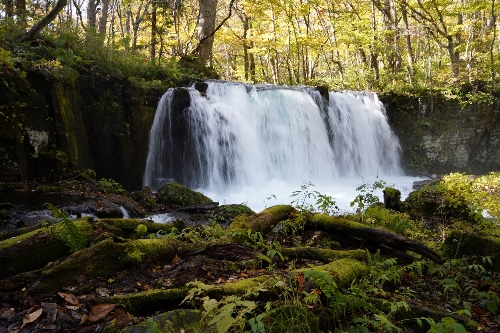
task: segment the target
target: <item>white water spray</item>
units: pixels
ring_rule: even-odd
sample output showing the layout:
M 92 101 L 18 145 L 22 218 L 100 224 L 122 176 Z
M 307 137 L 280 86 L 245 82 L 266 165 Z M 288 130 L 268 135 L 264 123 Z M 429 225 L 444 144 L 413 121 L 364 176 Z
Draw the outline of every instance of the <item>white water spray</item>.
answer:
M 267 195 L 297 187 L 306 182 L 322 186 L 331 186 L 347 179 L 367 180 L 376 178 L 383 179 L 402 175 L 399 161 L 400 147 L 397 139 L 388 125 L 384 108 L 375 94 L 354 92 L 331 92 L 327 101 L 316 91 L 309 88 L 294 88 L 270 86 L 251 86 L 238 83 L 209 82 L 205 97 L 193 88 L 189 88 L 190 106 L 182 110 L 172 110 L 175 96 L 173 88 L 166 92 L 159 103 L 151 133 L 144 183 L 155 191 L 166 181 L 175 181 L 192 188 L 200 190 L 215 199 L 233 198 L 236 192 L 252 196 L 268 191 Z M 257 207 L 248 205 L 259 211 L 262 205 Z M 243 202 L 253 201 L 248 196 Z M 264 196 L 257 200 L 266 200 Z

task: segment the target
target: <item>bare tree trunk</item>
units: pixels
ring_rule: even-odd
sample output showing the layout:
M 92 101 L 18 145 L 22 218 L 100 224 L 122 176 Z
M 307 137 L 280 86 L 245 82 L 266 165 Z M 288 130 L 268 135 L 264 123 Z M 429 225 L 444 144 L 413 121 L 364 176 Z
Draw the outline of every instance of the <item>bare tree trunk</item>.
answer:
M 97 4 L 96 0 L 88 0 L 87 9 L 87 25 L 89 29 L 96 28 L 96 12 Z
M 15 10 L 17 17 L 17 21 L 20 22 L 25 22 L 26 18 L 26 0 L 16 0 L 16 10 Z
M 198 63 L 202 64 L 206 64 L 210 57 L 212 50 L 214 39 L 213 33 L 215 29 L 217 0 L 199 0 L 199 4 L 198 33 L 198 39 L 200 43 L 197 48 Z M 211 33 L 213 35 L 207 38 Z
M 414 77 L 414 71 L 413 62 L 414 64 L 412 45 L 409 26 L 408 21 L 406 5 L 404 3 L 405 0 L 403 0 L 403 4 L 401 7 L 401 11 L 404 25 L 405 33 L 405 37 L 407 53 L 408 70 L 409 72 L 410 83 L 411 85 Z
M 150 61 L 154 63 L 156 56 L 156 42 L 157 22 L 157 1 L 153 0 L 151 18 L 151 30 L 150 51 Z
M 58 13 L 64 9 L 68 2 L 68 0 L 58 0 L 54 8 L 44 17 L 37 23 L 25 34 L 18 39 L 19 43 L 32 39 L 44 28 L 49 24 L 57 17 Z
M 8 18 L 13 16 L 14 14 L 14 4 L 13 0 L 4 0 L 5 16 Z
M 491 5 L 491 26 L 493 30 L 489 52 L 490 56 L 490 66 L 491 80 L 495 80 L 495 69 L 494 50 L 494 46 L 497 35 L 496 19 L 495 6 L 495 0 L 492 0 Z
M 106 34 L 106 30 L 108 18 L 109 6 L 109 0 L 101 0 L 101 5 L 102 3 L 101 10 L 101 16 L 99 22 L 98 30 L 99 34 L 103 35 L 104 37 Z

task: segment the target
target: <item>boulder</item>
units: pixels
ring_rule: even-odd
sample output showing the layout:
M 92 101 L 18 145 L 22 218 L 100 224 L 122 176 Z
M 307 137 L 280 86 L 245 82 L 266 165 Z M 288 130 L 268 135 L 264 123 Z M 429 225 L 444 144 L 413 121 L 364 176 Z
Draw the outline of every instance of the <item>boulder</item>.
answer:
M 170 182 L 163 185 L 158 189 L 157 194 L 157 202 L 161 204 L 170 205 L 183 206 L 190 206 L 210 203 L 214 201 L 212 200 L 201 193 L 197 192 L 177 183 L 173 182 Z

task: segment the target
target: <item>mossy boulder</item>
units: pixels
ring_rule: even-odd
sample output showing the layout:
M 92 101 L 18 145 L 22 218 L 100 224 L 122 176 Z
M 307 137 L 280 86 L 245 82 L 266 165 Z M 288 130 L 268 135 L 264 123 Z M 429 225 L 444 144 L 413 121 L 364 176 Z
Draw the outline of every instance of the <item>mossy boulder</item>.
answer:
M 475 215 L 470 209 L 465 198 L 456 193 L 449 193 L 438 186 L 433 187 L 425 186 L 419 190 L 410 193 L 404 203 L 404 209 L 413 219 L 423 219 L 427 222 L 438 222 L 448 224 L 455 220 L 470 221 L 475 221 Z
M 197 192 L 175 182 L 171 182 L 163 185 L 158 189 L 157 194 L 157 203 L 168 205 L 187 206 L 210 203 L 214 201 L 212 200 L 201 193 Z

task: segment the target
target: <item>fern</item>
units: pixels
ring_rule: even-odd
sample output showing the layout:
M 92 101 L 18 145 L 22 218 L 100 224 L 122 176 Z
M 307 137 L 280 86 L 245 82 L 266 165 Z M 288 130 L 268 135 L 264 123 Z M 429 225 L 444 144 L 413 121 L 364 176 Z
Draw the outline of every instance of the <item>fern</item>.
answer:
M 73 222 L 72 220 L 67 217 L 58 219 L 58 224 L 53 226 L 52 230 L 64 243 L 70 247 L 70 252 L 76 252 L 80 250 L 85 248 L 87 243 L 83 235 Z
M 46 203 L 48 209 L 52 211 L 52 215 L 57 219 L 58 223 L 50 228 L 50 231 L 53 233 L 67 245 L 70 247 L 70 252 L 75 252 L 82 249 L 86 247 L 87 242 L 84 236 L 69 217 L 62 211 L 50 203 Z
M 309 270 L 304 273 L 304 277 L 309 279 L 312 283 L 318 287 L 321 291 L 329 300 L 329 310 L 335 322 L 338 323 L 342 321 L 343 317 L 349 314 L 352 318 L 357 313 L 361 314 L 366 312 L 380 315 L 382 312 L 358 295 L 354 294 L 345 294 L 339 290 L 331 274 L 327 272 L 314 270 Z

